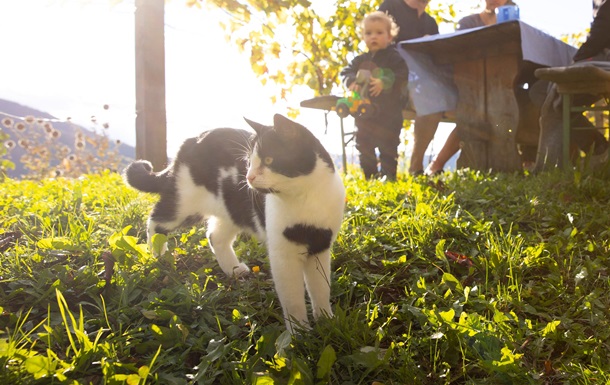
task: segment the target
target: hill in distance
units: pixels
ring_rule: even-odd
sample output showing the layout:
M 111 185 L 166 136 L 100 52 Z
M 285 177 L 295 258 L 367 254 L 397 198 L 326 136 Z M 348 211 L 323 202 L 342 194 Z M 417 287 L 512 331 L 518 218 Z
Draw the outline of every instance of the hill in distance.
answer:
M 15 164 L 15 169 L 7 171 L 10 178 L 21 178 L 29 172 L 22 160 L 36 163 L 36 151 L 32 151 L 33 146 L 57 152 L 49 155 L 53 157 L 51 164 L 60 166 L 67 158 L 72 159 L 78 150 L 87 154 L 89 159 L 102 159 L 112 153 L 120 159 L 119 169 L 135 158 L 135 147 L 117 142 L 106 136 L 108 147 L 92 146 L 91 143 L 102 143 L 104 138 L 103 127 L 99 130 L 95 130 L 78 125 L 69 121 L 59 119 L 46 112 L 0 98 L 0 132 L 8 134 L 9 138 L 2 143 L 9 149 L 7 158 Z M 29 153 L 29 157 L 23 157 Z

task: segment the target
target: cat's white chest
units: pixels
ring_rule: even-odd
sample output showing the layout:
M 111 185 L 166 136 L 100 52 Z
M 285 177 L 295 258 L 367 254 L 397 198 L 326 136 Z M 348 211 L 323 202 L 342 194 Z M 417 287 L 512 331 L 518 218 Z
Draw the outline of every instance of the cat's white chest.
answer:
M 308 189 L 299 193 L 285 194 L 269 194 L 266 199 L 266 227 L 267 235 L 281 233 L 286 228 L 298 224 L 305 224 L 315 227 L 332 229 L 334 237 L 339 230 L 343 217 L 345 194 L 343 183 L 338 175 L 335 175 L 323 184 L 309 184 Z

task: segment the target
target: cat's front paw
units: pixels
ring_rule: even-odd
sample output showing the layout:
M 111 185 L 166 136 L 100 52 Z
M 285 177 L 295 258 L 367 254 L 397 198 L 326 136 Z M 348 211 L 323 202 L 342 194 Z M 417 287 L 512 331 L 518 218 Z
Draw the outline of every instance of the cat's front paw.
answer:
M 232 271 L 228 275 L 239 278 L 247 275 L 251 272 L 249 268 L 246 264 L 242 263 L 240 263 L 240 264 L 234 267 Z

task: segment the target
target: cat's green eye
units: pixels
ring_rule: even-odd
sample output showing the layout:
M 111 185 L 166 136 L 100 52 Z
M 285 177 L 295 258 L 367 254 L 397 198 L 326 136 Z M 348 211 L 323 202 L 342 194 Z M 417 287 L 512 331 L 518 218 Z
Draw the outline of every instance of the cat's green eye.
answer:
M 271 157 L 266 157 L 263 159 L 263 163 L 267 166 L 271 165 L 273 162 L 273 158 Z

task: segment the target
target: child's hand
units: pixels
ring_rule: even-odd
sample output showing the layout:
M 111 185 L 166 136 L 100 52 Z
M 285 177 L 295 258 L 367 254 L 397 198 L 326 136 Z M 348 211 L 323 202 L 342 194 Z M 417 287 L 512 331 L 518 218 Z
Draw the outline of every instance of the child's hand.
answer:
M 380 95 L 383 90 L 383 83 L 381 79 L 371 77 L 369 83 L 369 92 L 371 96 L 375 97 L 379 95 Z

